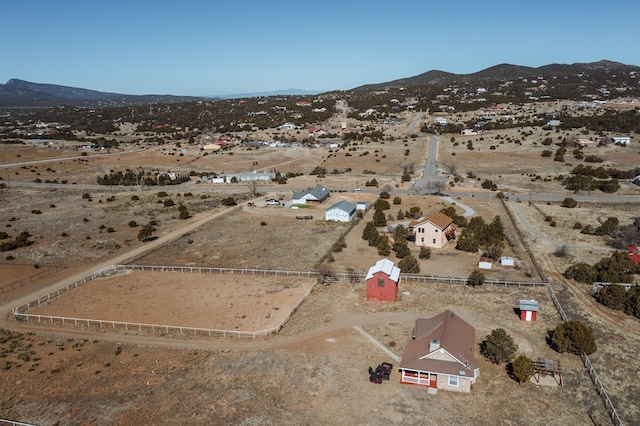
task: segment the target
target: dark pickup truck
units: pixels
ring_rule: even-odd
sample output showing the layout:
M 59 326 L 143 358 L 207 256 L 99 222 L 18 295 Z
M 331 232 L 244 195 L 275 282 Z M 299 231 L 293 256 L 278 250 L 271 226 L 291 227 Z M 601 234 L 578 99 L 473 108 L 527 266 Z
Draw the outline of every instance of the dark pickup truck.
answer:
M 383 363 L 377 366 L 375 370 L 371 367 L 369 367 L 370 382 L 380 384 L 382 383 L 382 380 L 389 380 L 393 368 L 393 364 L 387 362 L 383 362 Z

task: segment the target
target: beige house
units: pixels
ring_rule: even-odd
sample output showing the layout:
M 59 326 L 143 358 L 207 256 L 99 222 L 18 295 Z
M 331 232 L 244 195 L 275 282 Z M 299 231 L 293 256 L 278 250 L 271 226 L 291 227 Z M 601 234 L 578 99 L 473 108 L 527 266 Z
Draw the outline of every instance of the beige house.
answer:
M 457 228 L 452 219 L 442 213 L 436 213 L 418 220 L 410 225 L 415 235 L 415 245 L 419 247 L 424 246 L 434 248 L 442 248 L 446 246 L 450 240 L 455 240 L 456 236 L 455 232 Z
M 416 320 L 412 339 L 406 344 L 399 368 L 401 375 L 401 383 L 423 386 L 431 388 L 470 393 L 471 387 L 479 375 L 479 363 L 474 354 L 475 340 L 475 329 L 469 324 L 449 309 L 431 318 L 427 319 L 421 318 Z

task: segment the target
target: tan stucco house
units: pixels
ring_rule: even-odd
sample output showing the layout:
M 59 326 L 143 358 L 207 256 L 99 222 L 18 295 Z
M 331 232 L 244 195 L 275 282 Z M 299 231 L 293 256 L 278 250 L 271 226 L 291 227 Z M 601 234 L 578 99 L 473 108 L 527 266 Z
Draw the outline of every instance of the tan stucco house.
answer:
M 411 224 L 410 226 L 415 234 L 415 245 L 419 247 L 424 246 L 434 248 L 441 248 L 446 247 L 450 239 L 455 241 L 457 225 L 453 223 L 453 220 L 443 213 L 435 213 Z

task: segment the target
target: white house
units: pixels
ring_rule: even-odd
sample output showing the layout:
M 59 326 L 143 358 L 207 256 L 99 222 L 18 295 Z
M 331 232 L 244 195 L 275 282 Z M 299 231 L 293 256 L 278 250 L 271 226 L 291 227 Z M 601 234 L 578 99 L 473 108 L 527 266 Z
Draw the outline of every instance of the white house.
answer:
M 292 197 L 291 204 L 319 204 L 325 201 L 330 195 L 330 191 L 322 185 L 318 184 L 315 188 L 298 191 L 294 192 Z
M 629 137 L 612 137 L 614 144 L 628 145 L 631 141 L 631 138 Z
M 293 123 L 289 123 L 289 122 L 279 126 L 279 130 L 285 131 L 288 130 L 292 130 L 297 129 L 297 126 Z
M 344 200 L 330 206 L 325 213 L 325 220 L 329 221 L 350 222 L 356 214 L 356 205 L 348 201 Z

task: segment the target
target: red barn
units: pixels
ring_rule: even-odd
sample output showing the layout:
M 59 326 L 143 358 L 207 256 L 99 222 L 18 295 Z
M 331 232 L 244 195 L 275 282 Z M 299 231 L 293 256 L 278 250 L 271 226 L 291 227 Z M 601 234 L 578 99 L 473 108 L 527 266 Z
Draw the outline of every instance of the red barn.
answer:
M 387 259 L 381 259 L 373 266 L 369 270 L 366 276 L 367 290 L 366 300 L 393 301 L 397 299 L 398 288 L 400 277 L 400 269 L 395 266 L 393 262 Z
M 532 321 L 530 322 L 536 321 L 538 309 L 539 308 L 537 300 L 520 300 L 519 302 L 520 316 L 521 321 Z

